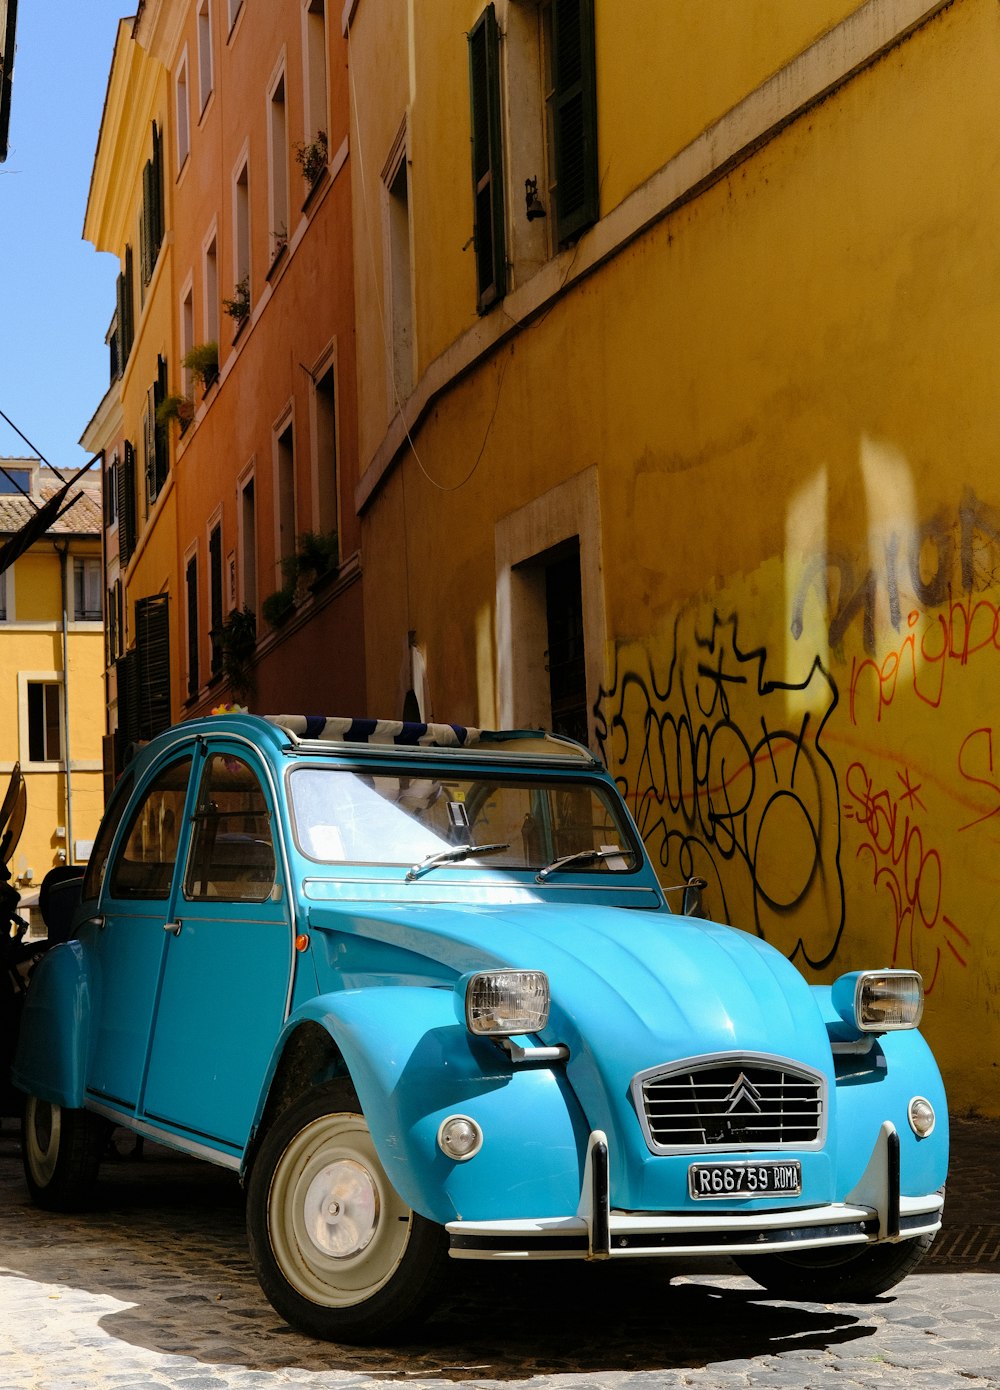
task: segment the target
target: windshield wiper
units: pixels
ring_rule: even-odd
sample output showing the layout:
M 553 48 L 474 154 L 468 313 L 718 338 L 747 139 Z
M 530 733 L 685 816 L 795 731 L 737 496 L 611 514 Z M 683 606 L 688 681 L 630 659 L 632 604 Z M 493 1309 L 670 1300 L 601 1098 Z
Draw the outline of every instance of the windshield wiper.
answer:
M 619 857 L 636 859 L 636 852 L 628 848 L 611 847 L 599 849 L 584 849 L 557 859 L 536 873 L 536 883 L 541 883 L 552 874 L 565 869 L 574 864 L 591 863 Z
M 404 882 L 413 881 L 441 864 L 458 862 L 482 854 L 489 854 L 503 851 L 510 847 L 510 842 L 488 844 L 458 846 L 445 850 L 432 853 L 419 863 L 412 866 L 405 876 Z

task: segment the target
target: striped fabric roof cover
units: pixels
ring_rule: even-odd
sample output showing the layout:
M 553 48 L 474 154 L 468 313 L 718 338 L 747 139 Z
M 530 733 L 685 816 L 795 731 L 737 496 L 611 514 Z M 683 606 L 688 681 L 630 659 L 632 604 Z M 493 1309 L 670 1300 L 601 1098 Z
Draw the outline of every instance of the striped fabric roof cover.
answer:
M 470 747 L 479 743 L 481 731 L 456 725 L 413 723 L 409 722 L 283 714 L 267 716 L 268 721 L 284 729 L 298 739 L 408 746 L 449 747 Z

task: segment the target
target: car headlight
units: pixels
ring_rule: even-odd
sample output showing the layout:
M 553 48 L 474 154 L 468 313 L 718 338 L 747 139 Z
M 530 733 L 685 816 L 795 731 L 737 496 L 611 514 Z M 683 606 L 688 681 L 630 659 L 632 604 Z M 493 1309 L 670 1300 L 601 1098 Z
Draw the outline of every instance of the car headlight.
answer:
M 864 1033 L 880 1033 L 917 1027 L 922 1017 L 924 998 L 922 977 L 914 970 L 888 970 L 851 972 L 840 977 L 832 986 L 832 1003 L 841 1017 Z
M 537 1032 L 546 1026 L 549 1010 L 549 983 L 545 972 L 530 970 L 496 970 L 475 973 L 468 978 L 465 988 L 465 1017 L 467 1026 L 472 1033 L 489 1036 L 506 1036 Z

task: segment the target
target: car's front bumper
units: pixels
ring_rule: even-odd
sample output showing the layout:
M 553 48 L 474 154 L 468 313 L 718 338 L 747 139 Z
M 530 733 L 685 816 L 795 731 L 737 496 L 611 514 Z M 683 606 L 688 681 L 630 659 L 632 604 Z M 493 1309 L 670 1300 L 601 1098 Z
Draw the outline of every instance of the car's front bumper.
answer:
M 938 1230 L 944 1201 L 938 1192 L 916 1197 L 899 1195 L 899 1143 L 894 1127 L 888 1121 L 882 1127 L 863 1176 L 844 1202 L 773 1210 L 643 1213 L 613 1210 L 609 1205 L 607 1140 L 599 1130 L 591 1134 L 580 1205 L 575 1215 L 552 1218 L 454 1221 L 447 1224 L 452 1257 L 462 1259 L 589 1259 L 744 1255 L 905 1240 Z

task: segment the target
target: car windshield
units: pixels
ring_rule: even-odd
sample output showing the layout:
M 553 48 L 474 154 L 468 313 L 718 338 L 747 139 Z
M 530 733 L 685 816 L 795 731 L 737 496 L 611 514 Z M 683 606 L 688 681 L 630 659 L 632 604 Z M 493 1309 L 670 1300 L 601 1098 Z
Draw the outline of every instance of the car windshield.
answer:
M 456 847 L 485 846 L 481 861 L 473 854 L 461 858 L 459 866 L 490 869 L 540 869 L 563 857 L 581 855 L 566 871 L 604 874 L 634 871 L 640 862 L 637 844 L 612 796 L 597 783 L 582 779 L 451 776 L 350 771 L 345 769 L 302 767 L 290 773 L 290 796 L 296 840 L 303 853 L 317 861 L 414 865 Z

